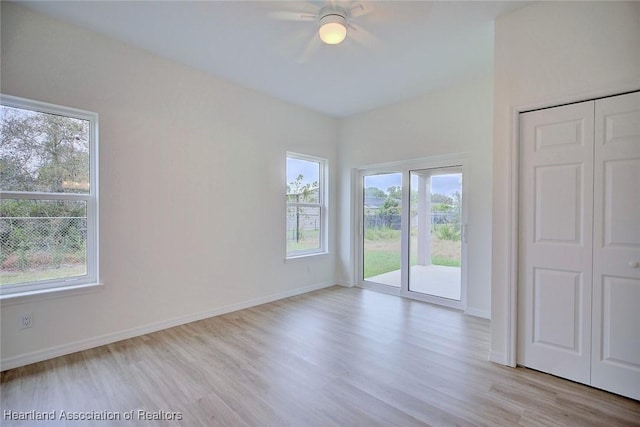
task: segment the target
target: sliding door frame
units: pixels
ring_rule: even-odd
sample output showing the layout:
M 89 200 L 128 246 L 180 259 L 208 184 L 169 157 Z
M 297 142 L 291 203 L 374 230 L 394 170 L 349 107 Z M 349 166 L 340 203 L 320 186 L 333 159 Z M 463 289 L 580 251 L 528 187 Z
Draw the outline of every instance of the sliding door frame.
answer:
M 353 267 L 354 283 L 359 287 L 462 310 L 466 309 L 467 289 L 467 261 L 468 209 L 468 156 L 464 153 L 417 159 L 364 166 L 355 169 L 353 174 L 354 180 L 352 187 L 356 206 L 354 210 L 355 225 L 352 237 L 355 250 L 355 262 Z M 409 284 L 410 194 L 410 172 L 418 170 L 448 168 L 450 167 L 461 167 L 463 177 L 462 181 L 461 254 L 461 292 L 460 301 L 425 294 L 409 290 Z M 364 176 L 386 173 L 402 173 L 401 252 L 401 287 L 396 287 L 377 283 L 363 279 L 364 241 L 364 187 L 363 182 Z

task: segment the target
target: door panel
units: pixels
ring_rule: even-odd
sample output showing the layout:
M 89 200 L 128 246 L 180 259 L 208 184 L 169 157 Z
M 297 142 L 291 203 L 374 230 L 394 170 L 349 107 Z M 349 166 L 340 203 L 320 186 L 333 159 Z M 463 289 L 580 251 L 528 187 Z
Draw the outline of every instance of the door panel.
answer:
M 371 173 L 363 176 L 363 194 L 362 219 L 363 223 L 362 246 L 362 280 L 399 289 L 401 285 L 401 266 L 402 244 L 401 239 L 402 189 L 402 173 L 398 172 L 386 173 Z
M 640 159 L 604 161 L 604 195 L 603 199 L 604 219 L 604 245 L 610 247 L 615 246 L 619 247 L 638 246 L 640 239 L 640 228 L 637 223 L 640 216 L 640 188 L 636 187 L 629 191 L 628 185 L 632 183 L 640 184 Z
M 567 164 L 565 165 L 541 166 L 535 168 L 534 172 L 535 194 L 535 243 L 558 243 L 581 244 L 581 238 L 583 211 L 584 206 L 581 199 L 583 192 L 583 175 L 582 164 Z
M 410 170 L 410 189 L 409 242 L 410 266 L 408 277 L 408 291 L 456 301 L 460 301 L 462 297 L 462 233 L 463 229 L 462 194 L 462 184 L 463 174 L 462 167 L 452 167 Z
M 534 269 L 534 317 L 533 321 L 534 329 L 534 343 L 549 346 L 561 350 L 579 353 L 580 349 L 581 324 L 579 320 L 581 295 L 583 291 L 582 273 L 578 272 L 544 269 Z
M 535 152 L 552 149 L 566 148 L 572 146 L 583 146 L 583 135 L 584 131 L 583 124 L 583 119 L 567 119 L 557 122 L 539 124 L 535 129 Z
M 593 271 L 594 276 L 592 351 L 592 385 L 640 400 L 640 92 L 595 101 L 595 163 L 594 256 Z
M 518 363 L 530 367 L 584 383 L 590 382 L 591 308 L 592 277 L 591 272 L 592 249 L 593 159 L 593 102 L 587 102 L 521 114 L 520 210 L 518 341 Z
M 602 305 L 603 309 L 602 324 L 602 360 L 606 363 L 612 365 L 620 365 L 633 371 L 640 369 L 640 342 L 636 330 L 628 326 L 634 324 L 634 319 L 637 319 L 637 305 L 640 300 L 640 280 L 606 276 L 603 279 L 603 286 Z

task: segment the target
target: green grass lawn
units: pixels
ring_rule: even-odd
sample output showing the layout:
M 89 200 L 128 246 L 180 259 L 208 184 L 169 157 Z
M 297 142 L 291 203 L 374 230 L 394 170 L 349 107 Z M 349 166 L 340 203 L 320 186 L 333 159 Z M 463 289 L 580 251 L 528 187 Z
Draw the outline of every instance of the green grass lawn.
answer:
M 401 267 L 400 253 L 385 251 L 376 251 L 370 250 L 365 252 L 364 269 L 364 278 L 367 278 L 392 271 L 399 270 Z M 431 261 L 433 265 L 449 266 L 454 267 L 460 267 L 460 260 L 437 256 L 433 256 Z M 412 256 L 411 265 L 416 265 L 417 261 L 415 257 Z
M 319 237 L 319 230 L 306 230 L 299 241 L 294 240 L 288 233 L 287 238 L 287 252 L 296 251 L 300 251 L 314 249 L 318 249 L 320 240 Z
M 0 275 L 0 284 L 10 284 L 30 282 L 78 276 L 86 274 L 86 265 L 74 265 L 72 266 L 63 266 L 56 268 L 27 271 L 2 271 Z
M 432 257 L 431 261 L 433 265 L 449 266 L 454 267 L 460 267 L 461 263 L 460 264 L 460 259 L 453 259 L 444 257 L 436 256 L 432 256 Z
M 386 228 L 372 228 L 365 231 L 364 250 L 365 254 L 364 265 L 364 278 L 367 278 L 392 271 L 401 269 L 400 242 L 400 234 L 399 230 L 393 230 Z M 431 261 L 433 265 L 460 267 L 460 242 L 442 240 L 434 232 L 431 237 Z M 417 264 L 417 255 L 414 250 L 417 246 L 417 238 L 411 235 L 411 245 L 412 251 L 410 262 L 412 266 Z
M 400 269 L 401 262 L 400 253 L 384 251 L 366 251 L 364 259 L 364 278 L 366 278 L 392 271 Z

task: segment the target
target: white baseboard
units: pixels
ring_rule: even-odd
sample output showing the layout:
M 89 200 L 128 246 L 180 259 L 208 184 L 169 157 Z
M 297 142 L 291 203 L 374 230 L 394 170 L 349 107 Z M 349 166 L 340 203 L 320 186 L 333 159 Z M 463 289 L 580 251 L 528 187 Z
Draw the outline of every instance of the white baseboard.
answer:
M 311 285 L 261 297 L 239 303 L 158 322 L 117 332 L 48 348 L 7 358 L 0 360 L 0 371 L 3 371 L 73 353 L 128 339 L 185 324 L 263 304 L 325 288 L 336 285 L 334 281 Z
M 490 311 L 483 310 L 472 308 L 466 308 L 465 310 L 465 314 L 468 315 L 472 316 L 486 319 L 490 320 L 491 319 L 491 315 Z
M 354 284 L 347 280 L 338 280 L 337 279 L 336 284 L 345 287 L 353 287 L 354 285 Z
M 508 365 L 506 358 L 506 355 L 502 353 L 498 353 L 490 350 L 488 360 L 492 362 L 504 365 Z

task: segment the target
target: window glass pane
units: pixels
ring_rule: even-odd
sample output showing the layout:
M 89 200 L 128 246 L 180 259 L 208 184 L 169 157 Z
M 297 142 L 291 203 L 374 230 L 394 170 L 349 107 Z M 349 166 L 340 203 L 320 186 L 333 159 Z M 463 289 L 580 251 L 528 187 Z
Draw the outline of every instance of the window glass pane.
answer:
M 0 284 L 14 284 L 87 275 L 86 261 L 87 257 L 87 206 L 85 201 L 2 199 L 0 205 Z
M 449 167 L 411 171 L 410 190 L 411 188 L 410 243 L 409 291 L 460 301 L 461 297 L 461 214 L 462 172 L 461 168 Z
M 1 128 L 0 153 L 0 188 L 5 191 L 31 191 L 65 193 L 89 193 L 89 159 L 89 121 L 58 115 L 5 106 L 1 106 L 0 115 Z
M 320 163 L 315 161 L 311 161 L 288 157 L 286 170 L 287 178 L 287 203 L 319 203 Z
M 321 236 L 320 232 L 321 220 L 321 207 L 316 207 L 287 206 L 287 252 L 312 251 L 321 249 Z
M 396 287 L 400 287 L 401 271 L 401 225 L 402 203 L 402 173 L 383 173 L 364 176 L 363 183 L 364 187 L 363 202 L 363 224 L 364 228 L 363 243 L 363 279 L 374 282 Z

